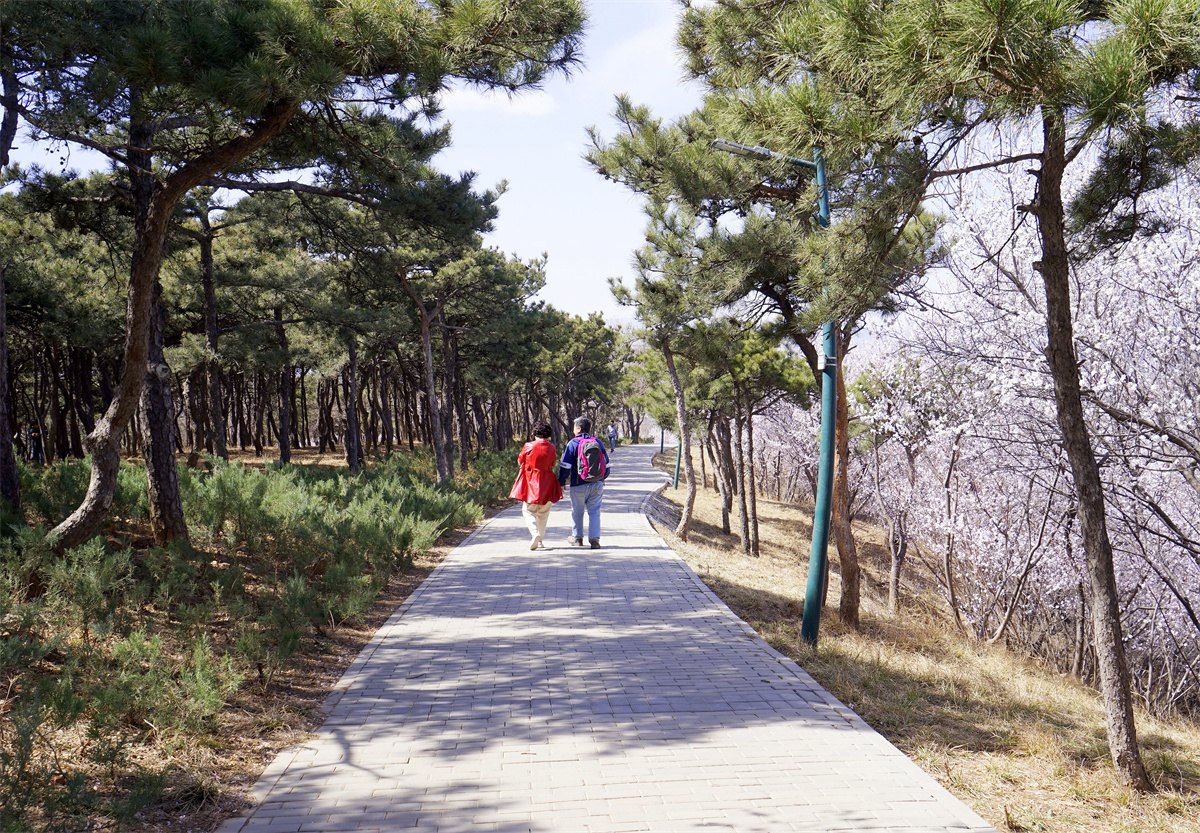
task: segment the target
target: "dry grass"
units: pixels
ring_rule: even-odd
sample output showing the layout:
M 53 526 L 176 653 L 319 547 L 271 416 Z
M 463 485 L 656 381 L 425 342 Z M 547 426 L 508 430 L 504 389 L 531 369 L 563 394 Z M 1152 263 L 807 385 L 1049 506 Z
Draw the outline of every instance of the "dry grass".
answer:
M 1138 729 L 1144 760 L 1159 791 L 1151 796 L 1132 793 L 1117 784 L 1107 750 L 1103 709 L 1096 694 L 1071 678 L 1047 671 L 1032 661 L 975 642 L 950 628 L 934 598 L 906 596 L 901 615 L 891 618 L 882 604 L 886 557 L 879 529 L 855 525 L 864 575 L 861 632 L 851 632 L 835 619 L 839 582 L 834 568 L 818 649 L 811 652 L 799 639 L 811 528 L 811 512 L 759 498 L 761 557 L 743 557 L 736 537 L 721 534 L 719 502 L 714 492 L 700 490 L 693 533 L 685 544 L 673 535 L 673 524 L 655 523 L 665 540 L 739 616 L 776 648 L 797 661 L 821 683 L 999 830 L 1071 833 L 1086 831 L 1200 833 L 1200 724 L 1189 720 L 1162 721 L 1139 712 Z M 665 519 L 678 513 L 684 492 L 668 488 L 656 502 L 656 513 Z

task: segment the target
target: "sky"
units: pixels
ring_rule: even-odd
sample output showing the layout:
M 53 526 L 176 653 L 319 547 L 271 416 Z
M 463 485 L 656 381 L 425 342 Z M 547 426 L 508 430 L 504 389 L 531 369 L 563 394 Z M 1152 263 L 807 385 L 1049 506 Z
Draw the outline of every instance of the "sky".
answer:
M 685 82 L 675 39 L 679 7 L 674 0 L 587 0 L 589 23 L 583 46 L 583 65 L 567 79 L 556 77 L 539 90 L 515 96 L 486 95 L 470 90 L 454 90 L 443 99 L 445 116 L 452 126 L 452 147 L 435 158 L 435 164 L 446 173 L 477 172 L 477 188 L 489 188 L 504 180 L 509 188 L 499 201 L 499 216 L 484 243 L 525 260 L 547 254 L 547 282 L 538 298 L 565 312 L 584 316 L 598 310 L 609 324 L 633 324 L 633 311 L 616 304 L 607 285 L 610 277 L 632 278 L 632 253 L 644 244 L 645 217 L 640 199 L 623 186 L 601 179 L 582 158 L 589 145 L 587 127 L 596 126 L 604 138 L 611 139 L 617 130 L 612 116 L 617 95 L 628 94 L 635 104 L 649 105 L 657 117 L 669 120 L 698 108 L 702 95 L 699 85 Z

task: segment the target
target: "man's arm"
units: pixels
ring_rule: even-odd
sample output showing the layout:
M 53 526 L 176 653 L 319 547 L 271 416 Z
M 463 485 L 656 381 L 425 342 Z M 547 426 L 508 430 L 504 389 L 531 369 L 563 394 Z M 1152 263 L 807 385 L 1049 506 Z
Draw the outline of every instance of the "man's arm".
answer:
M 567 486 L 575 461 L 575 456 L 578 444 L 576 439 L 570 440 L 565 448 L 559 465 L 558 478 L 560 485 Z

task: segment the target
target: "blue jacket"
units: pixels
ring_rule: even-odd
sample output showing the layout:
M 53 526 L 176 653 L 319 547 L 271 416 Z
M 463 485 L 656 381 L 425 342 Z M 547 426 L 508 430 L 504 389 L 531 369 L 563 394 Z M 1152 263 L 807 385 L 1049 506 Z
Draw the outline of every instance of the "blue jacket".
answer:
M 581 480 L 578 475 L 577 458 L 579 445 L 582 438 L 589 438 L 596 439 L 593 435 L 585 433 L 581 433 L 570 440 L 565 447 L 560 463 L 558 477 L 560 484 L 566 486 L 569 480 L 571 487 L 591 485 Z M 612 471 L 608 453 L 603 442 L 597 439 L 600 448 L 604 458 L 606 475 Z

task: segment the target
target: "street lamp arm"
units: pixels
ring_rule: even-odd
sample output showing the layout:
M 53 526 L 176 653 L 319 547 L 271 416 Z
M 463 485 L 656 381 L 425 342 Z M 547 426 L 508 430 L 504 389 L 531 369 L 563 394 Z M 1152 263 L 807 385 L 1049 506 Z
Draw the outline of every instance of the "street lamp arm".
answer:
M 722 138 L 718 138 L 709 143 L 711 148 L 738 155 L 764 160 L 775 159 L 816 171 L 817 167 L 815 162 L 782 154 L 761 146 L 750 146 L 738 143 Z

